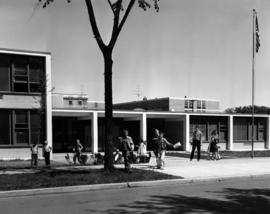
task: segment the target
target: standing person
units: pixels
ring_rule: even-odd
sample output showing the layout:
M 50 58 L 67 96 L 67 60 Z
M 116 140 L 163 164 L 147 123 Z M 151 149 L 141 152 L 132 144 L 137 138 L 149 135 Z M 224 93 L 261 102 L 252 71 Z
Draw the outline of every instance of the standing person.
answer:
M 193 131 L 192 142 L 192 150 L 190 158 L 190 160 L 191 162 L 194 156 L 195 149 L 197 148 L 197 161 L 201 160 L 200 159 L 201 146 L 202 138 L 202 132 L 200 131 L 198 126 L 196 126 L 194 133 Z
M 31 152 L 31 167 L 35 166 L 36 168 L 38 164 L 38 145 L 35 141 L 31 146 L 30 148 Z
M 123 158 L 124 156 L 124 160 L 125 168 L 126 172 L 131 173 L 132 173 L 130 164 L 131 158 L 131 153 L 134 147 L 134 144 L 132 139 L 129 135 L 128 137 L 128 130 L 123 130 L 122 137 L 119 137 L 120 144 L 120 148 L 122 152 Z
M 157 167 L 160 166 L 160 160 L 158 156 L 159 148 L 159 134 L 160 136 L 159 131 L 160 130 L 156 129 L 154 131 L 154 138 L 152 139 L 153 147 L 153 151 L 155 155 L 156 159 L 156 163 Z
M 162 132 L 160 132 L 158 140 L 158 156 L 159 162 L 158 160 L 159 165 L 156 167 L 159 169 L 164 169 L 165 165 L 165 158 L 166 150 L 167 146 L 173 146 L 172 144 L 168 142 L 166 138 L 164 138 L 164 133 Z
M 50 155 L 52 148 L 53 147 L 49 146 L 47 140 L 44 141 L 43 150 L 43 154 L 45 161 L 46 166 L 49 167 L 50 165 Z
M 81 160 L 81 156 L 83 147 L 81 144 L 79 139 L 76 139 L 76 144 L 74 149 L 75 151 L 75 155 L 74 153 L 73 160 L 74 164 L 76 164 L 76 159 L 77 157 L 79 164 Z
M 219 137 L 216 130 L 212 133 L 211 139 L 210 152 L 212 152 L 212 158 L 216 160 L 219 160 L 220 158 L 220 156 L 218 150 Z

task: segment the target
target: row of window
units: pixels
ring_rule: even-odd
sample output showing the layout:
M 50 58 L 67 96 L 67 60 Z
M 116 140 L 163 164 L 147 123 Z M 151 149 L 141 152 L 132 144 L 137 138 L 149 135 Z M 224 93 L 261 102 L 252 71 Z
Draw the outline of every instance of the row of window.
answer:
M 45 66 L 45 61 L 44 57 L 30 56 L 17 55 L 5 54 L 0 54 L 0 91 L 14 92 L 35 93 L 42 91 L 42 84 L 44 85 L 42 78 L 44 76 Z
M 185 109 L 195 109 L 193 108 L 202 109 L 206 109 L 206 101 L 204 100 L 185 100 Z M 198 105 L 195 105 L 196 104 Z
M 40 142 L 40 136 L 41 118 L 40 113 L 36 111 L 32 110 L 0 110 L 0 145 L 27 145 L 34 142 Z

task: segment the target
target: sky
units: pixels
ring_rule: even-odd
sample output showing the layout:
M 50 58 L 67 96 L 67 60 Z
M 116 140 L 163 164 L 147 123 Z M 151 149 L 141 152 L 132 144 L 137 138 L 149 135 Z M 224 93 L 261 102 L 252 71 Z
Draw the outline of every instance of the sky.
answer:
M 220 109 L 251 104 L 252 62 L 252 8 L 257 10 L 260 31 L 261 47 L 256 57 L 255 84 L 255 104 L 270 106 L 270 58 L 270 29 L 270 0 L 160 0 L 160 10 L 157 14 L 153 9 L 144 11 L 135 5 L 119 37 L 113 53 L 113 99 L 114 103 L 139 99 L 136 94 L 139 88 L 141 100 L 144 96 L 148 98 L 165 97 L 190 97 L 216 99 L 220 100 Z M 103 58 L 92 33 L 84 0 L 73 0 L 68 5 L 65 0 L 57 0 L 50 6 L 44 9 L 40 7 L 36 8 L 36 0 L 0 0 L 0 48 L 19 49 L 52 53 L 52 81 L 55 93 L 88 93 L 89 100 L 104 101 L 104 92 L 103 75 L 104 69 Z M 102 36 L 105 42 L 109 41 L 113 17 L 106 0 L 93 0 L 94 8 Z

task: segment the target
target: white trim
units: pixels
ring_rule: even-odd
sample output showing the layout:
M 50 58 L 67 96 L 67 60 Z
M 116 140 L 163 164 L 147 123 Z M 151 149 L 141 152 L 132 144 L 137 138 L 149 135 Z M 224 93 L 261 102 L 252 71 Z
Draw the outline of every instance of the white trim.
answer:
M 30 50 L 26 51 L 28 50 L 19 50 L 5 49 L 1 48 L 0 51 L 0 53 L 15 54 L 22 55 L 37 56 L 49 56 L 52 54 L 48 52 L 28 51 Z

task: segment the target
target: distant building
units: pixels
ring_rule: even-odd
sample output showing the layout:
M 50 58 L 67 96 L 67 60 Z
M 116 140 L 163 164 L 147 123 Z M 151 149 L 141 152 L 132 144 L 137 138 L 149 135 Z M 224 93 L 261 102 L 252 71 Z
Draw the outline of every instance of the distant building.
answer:
M 164 111 L 185 112 L 219 112 L 219 100 L 209 99 L 187 98 L 166 97 L 164 98 L 146 99 L 139 101 L 126 102 L 117 104 L 114 105 L 114 109 L 123 110 L 144 110 L 149 111 L 147 110 L 156 111 Z

